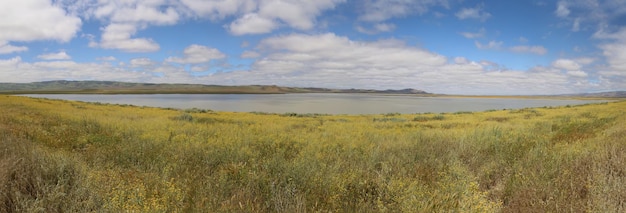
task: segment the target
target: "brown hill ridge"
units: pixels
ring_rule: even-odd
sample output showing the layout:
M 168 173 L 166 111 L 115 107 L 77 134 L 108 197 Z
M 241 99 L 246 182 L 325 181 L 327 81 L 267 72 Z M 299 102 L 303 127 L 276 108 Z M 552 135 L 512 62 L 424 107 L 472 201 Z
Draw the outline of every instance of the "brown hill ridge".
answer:
M 108 81 L 69 81 L 62 80 L 58 81 L 50 81 L 27 83 L 0 83 L 0 94 L 275 94 L 298 93 L 364 93 L 387 94 L 421 94 L 419 95 L 431 94 L 424 91 L 415 89 L 387 90 L 355 89 L 340 89 L 287 87 L 272 85 L 256 85 L 234 86 L 213 85 L 191 84 L 165 84 L 143 83 L 135 83 Z

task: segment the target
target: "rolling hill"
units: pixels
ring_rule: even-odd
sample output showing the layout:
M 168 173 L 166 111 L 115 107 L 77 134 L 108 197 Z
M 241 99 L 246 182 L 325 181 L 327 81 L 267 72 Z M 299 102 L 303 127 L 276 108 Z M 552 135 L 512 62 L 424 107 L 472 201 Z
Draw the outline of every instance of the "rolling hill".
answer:
M 50 81 L 27 83 L 0 83 L 0 94 L 275 94 L 298 93 L 369 93 L 392 94 L 431 94 L 421 90 L 412 89 L 390 90 L 350 89 L 305 88 L 293 87 L 286 87 L 271 85 L 224 86 L 220 85 L 184 84 L 164 84 L 142 83 L 134 83 L 107 81 Z

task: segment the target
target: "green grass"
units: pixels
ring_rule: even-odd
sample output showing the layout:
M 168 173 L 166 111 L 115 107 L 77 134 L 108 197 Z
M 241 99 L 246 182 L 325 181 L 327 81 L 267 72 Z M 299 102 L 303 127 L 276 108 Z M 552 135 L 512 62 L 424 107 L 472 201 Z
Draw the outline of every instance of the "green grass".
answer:
M 7 96 L 0 96 L 0 212 L 335 212 L 560 212 L 564 211 L 619 212 L 626 210 L 626 132 L 626 101 L 578 106 L 438 114 L 327 115 L 287 113 L 283 114 L 214 112 L 200 109 L 180 110 L 108 105 Z

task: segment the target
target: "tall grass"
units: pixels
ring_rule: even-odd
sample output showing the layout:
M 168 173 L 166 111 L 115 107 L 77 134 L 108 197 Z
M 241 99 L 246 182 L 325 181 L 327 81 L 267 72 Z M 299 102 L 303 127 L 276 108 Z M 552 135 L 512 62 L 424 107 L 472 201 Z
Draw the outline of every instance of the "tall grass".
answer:
M 180 111 L 169 109 L 90 104 L 78 102 L 33 99 L 22 97 L 0 96 L 0 212 L 67 212 L 80 211 L 109 212 L 126 211 L 149 212 L 392 212 L 550 212 L 569 211 L 620 212 L 625 210 L 626 186 L 626 125 L 625 102 L 567 107 L 430 115 L 405 115 L 395 114 L 347 116 L 216 112 L 195 109 Z

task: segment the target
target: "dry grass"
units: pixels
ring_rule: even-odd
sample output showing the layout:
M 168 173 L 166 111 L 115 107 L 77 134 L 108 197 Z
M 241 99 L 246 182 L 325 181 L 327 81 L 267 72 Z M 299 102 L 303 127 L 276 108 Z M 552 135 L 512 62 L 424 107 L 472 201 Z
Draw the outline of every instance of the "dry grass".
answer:
M 549 109 L 544 108 L 502 111 L 407 115 L 398 114 L 339 116 L 300 114 L 233 113 L 192 110 L 187 111 L 0 96 L 0 212 L 112 212 L 125 211 L 148 212 L 180 212 L 197 211 L 220 212 L 454 212 L 621 212 L 625 210 L 626 188 L 626 102 L 621 102 Z

